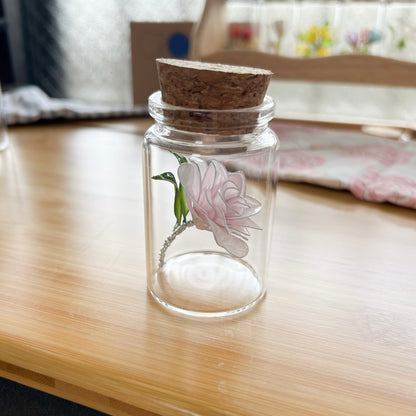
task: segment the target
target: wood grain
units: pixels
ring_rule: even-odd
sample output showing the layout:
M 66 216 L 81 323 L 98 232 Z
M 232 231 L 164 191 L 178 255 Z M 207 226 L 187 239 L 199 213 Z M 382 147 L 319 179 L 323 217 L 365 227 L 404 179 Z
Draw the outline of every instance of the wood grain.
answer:
M 274 251 L 266 298 L 256 309 L 238 317 L 209 321 L 187 319 L 167 313 L 146 294 L 141 175 L 141 147 L 140 122 L 134 120 L 114 123 L 54 124 L 10 128 L 11 148 L 0 154 L 0 375 L 116 415 L 141 415 L 278 416 L 414 416 L 416 412 L 416 282 L 414 248 L 416 240 L 416 212 L 387 205 L 360 202 L 350 194 L 299 184 L 279 184 L 277 215 L 274 230 Z
M 232 50 L 228 51 L 220 51 L 203 57 L 203 61 L 223 63 L 233 65 L 247 65 L 271 70 L 274 74 L 274 78 L 286 80 L 296 80 L 364 84 L 409 87 L 416 87 L 416 63 L 371 55 L 341 55 L 318 58 L 294 58 L 274 55 L 256 51 Z

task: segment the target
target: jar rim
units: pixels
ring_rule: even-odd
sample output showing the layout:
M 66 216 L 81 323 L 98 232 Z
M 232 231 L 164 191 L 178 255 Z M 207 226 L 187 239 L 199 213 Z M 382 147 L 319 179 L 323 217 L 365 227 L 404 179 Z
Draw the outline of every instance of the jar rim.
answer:
M 161 91 L 156 91 L 149 96 L 148 105 L 149 113 L 156 122 L 181 130 L 206 133 L 227 134 L 236 134 L 249 133 L 259 128 L 265 127 L 268 123 L 275 115 L 275 103 L 272 97 L 268 95 L 265 96 L 263 102 L 258 106 L 246 108 L 217 110 L 219 109 L 204 109 L 180 107 L 169 104 L 163 101 Z

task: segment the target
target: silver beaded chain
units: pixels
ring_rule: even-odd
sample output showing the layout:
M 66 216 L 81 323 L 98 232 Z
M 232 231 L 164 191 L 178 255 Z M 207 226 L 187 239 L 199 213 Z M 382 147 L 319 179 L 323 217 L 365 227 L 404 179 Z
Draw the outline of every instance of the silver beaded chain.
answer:
M 167 250 L 178 235 L 179 235 L 188 228 L 194 225 L 194 222 L 191 220 L 179 226 L 175 226 L 172 233 L 167 237 L 160 251 L 159 256 L 159 268 L 162 268 L 165 262 L 165 255 Z

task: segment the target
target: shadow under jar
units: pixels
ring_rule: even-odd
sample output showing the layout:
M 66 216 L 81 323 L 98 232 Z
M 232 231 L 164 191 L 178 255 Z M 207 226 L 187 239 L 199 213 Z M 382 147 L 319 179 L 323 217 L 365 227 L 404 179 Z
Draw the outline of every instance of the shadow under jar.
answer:
M 156 123 L 146 132 L 144 139 L 144 187 L 147 270 L 148 290 L 159 303 L 173 311 L 199 317 L 215 317 L 231 315 L 248 310 L 264 297 L 273 217 L 278 164 L 278 138 L 267 125 L 274 115 L 274 101 L 267 95 L 262 104 L 256 107 L 230 110 L 211 110 L 191 109 L 169 105 L 162 101 L 160 91 L 149 96 L 149 110 Z

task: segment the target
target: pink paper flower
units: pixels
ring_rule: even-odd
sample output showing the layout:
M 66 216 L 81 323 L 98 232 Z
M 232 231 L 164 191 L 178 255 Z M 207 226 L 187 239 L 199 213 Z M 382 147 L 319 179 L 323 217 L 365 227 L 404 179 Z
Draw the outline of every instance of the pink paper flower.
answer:
M 194 160 L 181 164 L 178 169 L 178 176 L 184 188 L 187 207 L 191 213 L 196 227 L 203 230 L 212 230 L 217 244 L 233 255 L 240 258 L 245 256 L 248 252 L 248 245 L 244 240 L 250 235 L 247 228 L 261 229 L 250 217 L 259 212 L 261 208 L 260 202 L 246 194 L 246 178 L 242 171 L 229 173 L 221 162 L 213 160 L 208 164 L 202 160 Z

